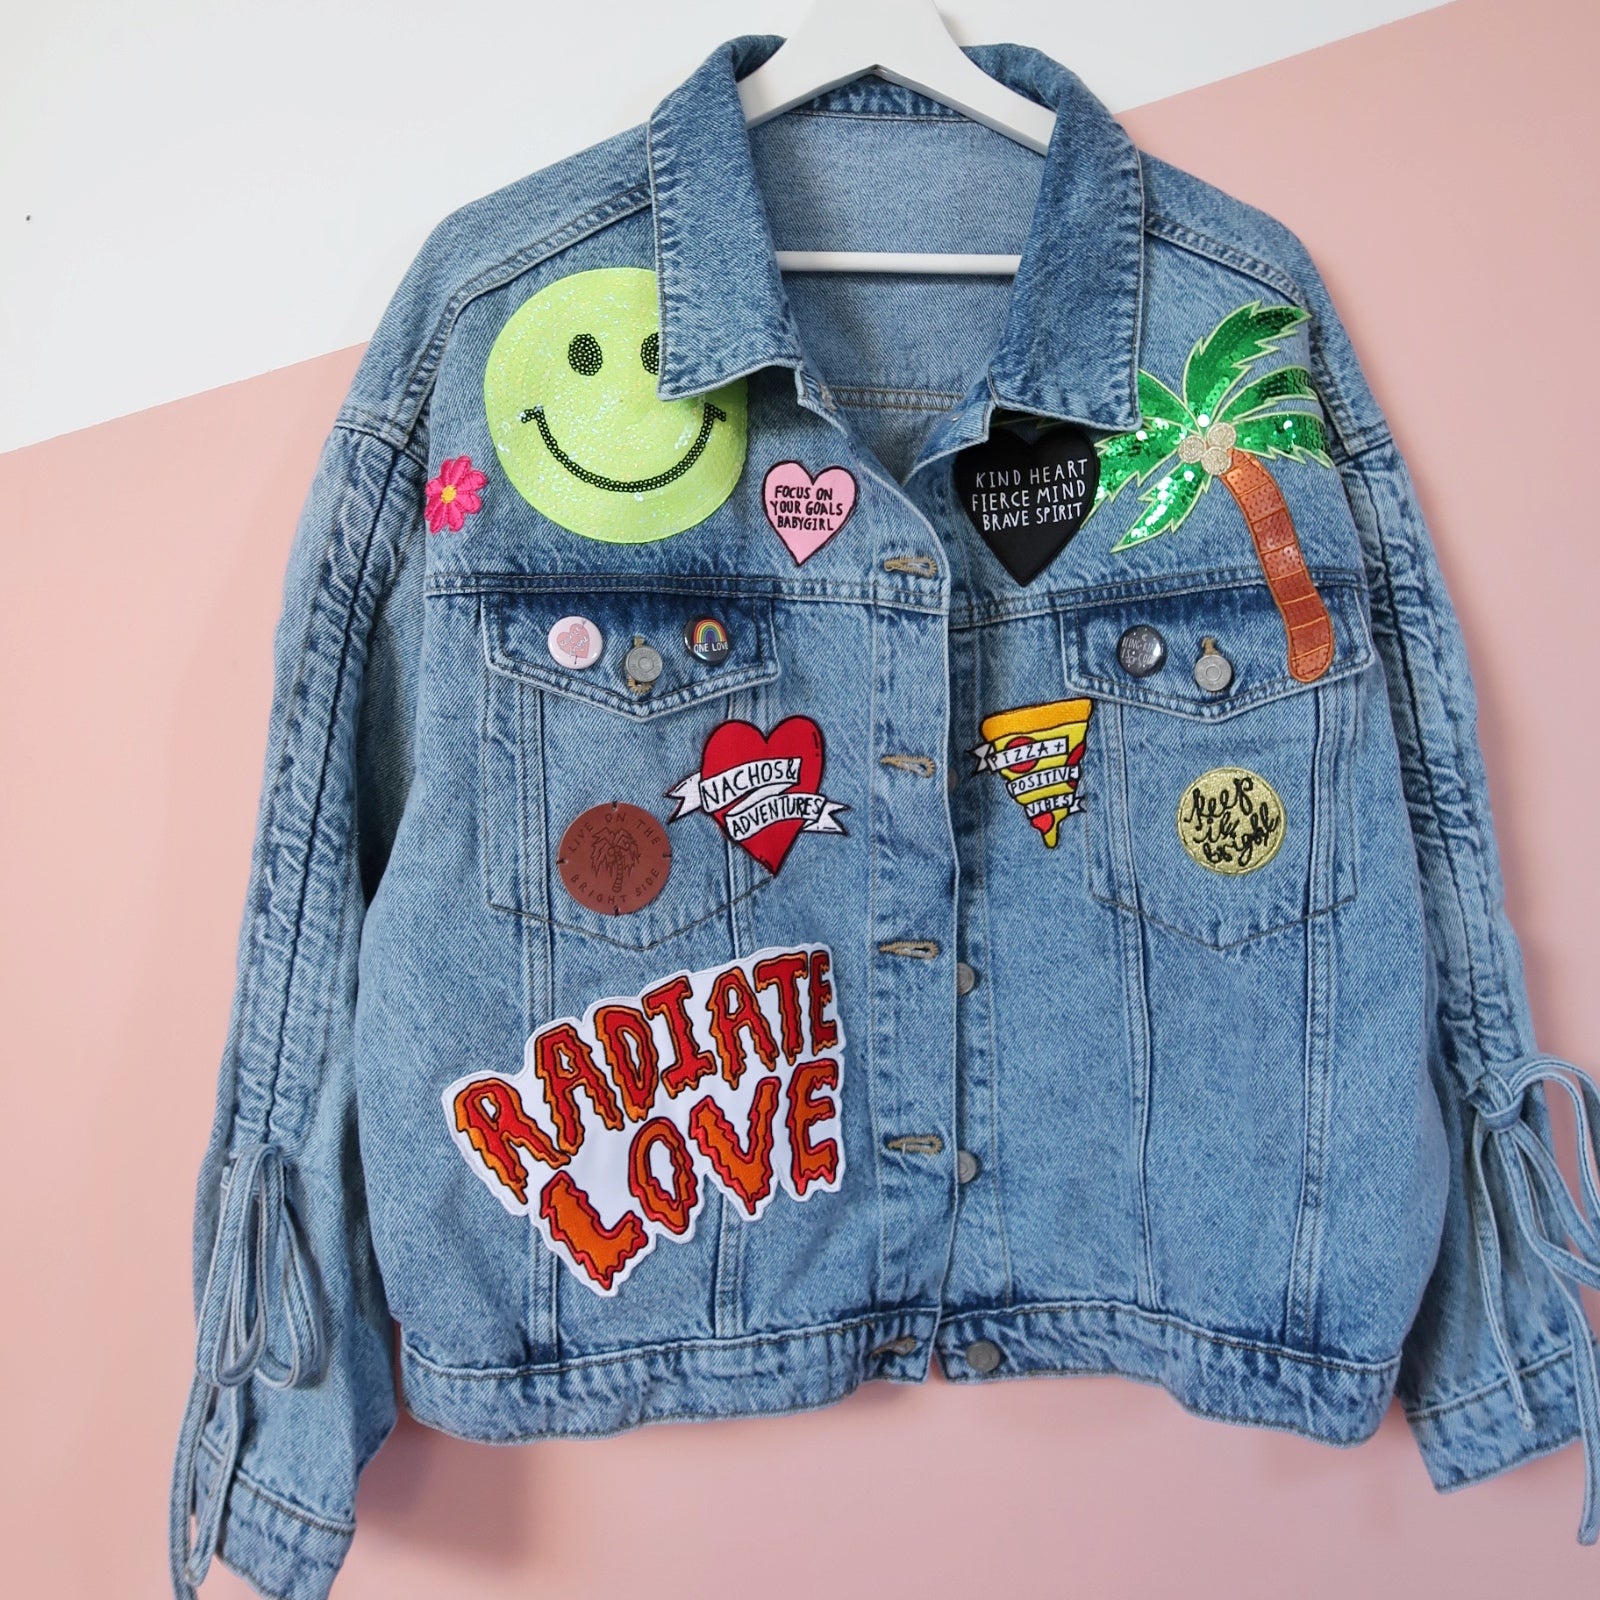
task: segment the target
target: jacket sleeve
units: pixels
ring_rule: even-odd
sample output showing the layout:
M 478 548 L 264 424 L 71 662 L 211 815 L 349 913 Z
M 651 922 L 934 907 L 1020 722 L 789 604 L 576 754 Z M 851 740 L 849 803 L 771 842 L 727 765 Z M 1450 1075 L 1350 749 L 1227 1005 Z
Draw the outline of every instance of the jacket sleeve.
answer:
M 1585 1453 L 1585 1493 L 1578 1538 L 1592 1544 L 1600 1530 L 1600 1395 L 1594 1341 L 1580 1298 L 1580 1285 L 1600 1286 L 1600 1192 L 1594 1146 L 1600 1135 L 1600 1094 L 1585 1073 L 1536 1050 L 1518 946 L 1505 912 L 1499 862 L 1476 723 L 1476 701 L 1462 636 L 1407 469 L 1368 388 L 1351 345 L 1315 269 L 1299 249 L 1296 278 L 1311 308 L 1318 383 L 1334 424 L 1336 459 L 1363 546 L 1376 642 L 1384 670 L 1415 846 L 1430 954 L 1429 1069 L 1441 1110 L 1448 1149 L 1449 1193 L 1437 1262 L 1402 1353 L 1398 1392 L 1434 1483 L 1441 1491 L 1472 1483 L 1581 1437 Z M 1555 1159 L 1546 1095 L 1558 1089 L 1576 1112 L 1580 1182 L 1574 1197 Z
M 197 1368 L 182 1426 L 172 1489 L 170 1545 L 174 1594 L 189 1600 L 215 1553 L 262 1591 L 287 1600 L 324 1600 L 352 1536 L 356 1477 L 394 1425 L 395 1402 L 388 1309 L 370 1238 L 357 1138 L 351 1055 L 361 924 L 410 780 L 408 697 L 420 618 L 420 469 L 411 453 L 345 417 L 330 432 L 297 524 L 276 634 L 268 751 L 238 955 L 238 975 L 213 1129 L 200 1174 L 195 1235 Z

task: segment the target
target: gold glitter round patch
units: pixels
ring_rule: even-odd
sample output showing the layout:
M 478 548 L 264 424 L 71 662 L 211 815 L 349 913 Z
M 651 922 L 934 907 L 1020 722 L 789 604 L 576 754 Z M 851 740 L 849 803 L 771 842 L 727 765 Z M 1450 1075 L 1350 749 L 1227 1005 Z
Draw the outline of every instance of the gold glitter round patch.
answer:
M 1219 766 L 1201 775 L 1188 786 L 1178 806 L 1176 822 L 1179 838 L 1189 856 L 1202 867 L 1222 875 L 1242 875 L 1266 865 L 1278 851 L 1284 835 L 1285 815 L 1282 800 L 1265 778 L 1245 768 Z

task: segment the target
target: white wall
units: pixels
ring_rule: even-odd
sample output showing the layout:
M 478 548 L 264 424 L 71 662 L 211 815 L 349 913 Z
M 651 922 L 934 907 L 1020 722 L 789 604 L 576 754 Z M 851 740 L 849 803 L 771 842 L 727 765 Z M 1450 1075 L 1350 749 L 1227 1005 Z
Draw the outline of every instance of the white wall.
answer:
M 663 1 L 409 0 L 139 0 L 2 0 L 0 67 L 0 452 L 364 341 L 429 227 L 453 207 L 638 121 L 721 40 L 741 32 L 789 32 L 806 9 L 802 0 L 677 0 L 674 26 L 662 27 Z M 1076 70 L 1115 111 L 1169 95 L 1436 5 L 1440 0 L 1010 0 L 945 8 L 952 30 L 963 43 L 1006 38 L 1038 46 Z

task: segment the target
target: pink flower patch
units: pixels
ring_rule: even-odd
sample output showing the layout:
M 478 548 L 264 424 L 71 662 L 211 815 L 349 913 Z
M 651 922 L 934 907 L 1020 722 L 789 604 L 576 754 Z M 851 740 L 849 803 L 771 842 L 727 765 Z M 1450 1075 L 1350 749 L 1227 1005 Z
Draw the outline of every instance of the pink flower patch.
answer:
M 466 516 L 478 512 L 482 505 L 478 492 L 487 484 L 487 474 L 473 468 L 470 457 L 463 455 L 442 461 L 438 475 L 427 482 L 425 514 L 430 532 L 437 533 L 447 528 L 454 533 L 462 529 Z

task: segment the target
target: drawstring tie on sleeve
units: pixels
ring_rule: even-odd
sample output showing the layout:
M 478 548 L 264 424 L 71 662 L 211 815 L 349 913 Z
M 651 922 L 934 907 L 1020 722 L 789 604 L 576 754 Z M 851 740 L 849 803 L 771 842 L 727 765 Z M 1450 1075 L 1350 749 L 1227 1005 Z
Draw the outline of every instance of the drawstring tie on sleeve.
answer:
M 1469 1097 L 1476 1113 L 1471 1129 L 1469 1195 L 1485 1308 L 1495 1348 L 1505 1368 L 1522 1425 L 1531 1431 L 1536 1424 L 1507 1337 L 1498 1219 L 1487 1175 L 1491 1161 L 1502 1177 L 1518 1234 L 1544 1265 L 1562 1298 L 1571 1336 L 1574 1386 L 1585 1465 L 1585 1491 L 1579 1541 L 1592 1545 L 1600 1535 L 1600 1379 L 1593 1337 L 1577 1286 L 1600 1288 L 1600 1174 L 1595 1153 L 1600 1142 L 1600 1088 L 1581 1070 L 1552 1056 L 1529 1056 L 1507 1072 L 1492 1073 Z M 1536 1084 L 1562 1089 L 1576 1111 L 1581 1206 L 1576 1203 L 1547 1144 L 1525 1118 L 1525 1095 Z M 1547 1232 L 1545 1218 L 1555 1223 Z
M 241 1442 L 244 1386 L 252 1376 L 275 1388 L 290 1388 L 316 1377 L 322 1361 L 321 1335 L 314 1288 L 299 1233 L 287 1201 L 282 1157 L 274 1146 L 256 1144 L 241 1148 L 222 1180 L 219 1215 L 198 1322 L 196 1370 L 180 1433 L 170 1509 L 170 1559 L 173 1588 L 178 1600 L 190 1600 L 209 1568 Z M 191 1542 L 199 1454 L 204 1429 L 219 1410 L 224 1422 L 219 1444 L 221 1459 Z M 280 1326 L 289 1353 L 286 1361 L 274 1353 L 274 1338 Z

